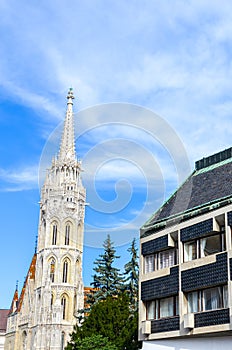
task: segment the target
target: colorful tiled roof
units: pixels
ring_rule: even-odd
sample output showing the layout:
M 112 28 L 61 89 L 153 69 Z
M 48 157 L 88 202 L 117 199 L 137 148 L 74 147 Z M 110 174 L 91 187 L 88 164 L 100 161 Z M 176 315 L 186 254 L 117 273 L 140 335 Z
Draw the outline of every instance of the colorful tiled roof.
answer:
M 35 253 L 34 255 L 31 262 L 26 278 L 24 282 L 24 284 L 19 298 L 17 310 L 19 312 L 21 309 L 23 301 L 26 288 L 28 281 L 29 278 L 34 280 L 35 278 L 35 272 L 36 260 L 37 256 Z
M 10 314 L 16 311 L 17 311 L 18 301 L 18 291 L 17 286 L 12 300 L 11 306 L 9 312 Z

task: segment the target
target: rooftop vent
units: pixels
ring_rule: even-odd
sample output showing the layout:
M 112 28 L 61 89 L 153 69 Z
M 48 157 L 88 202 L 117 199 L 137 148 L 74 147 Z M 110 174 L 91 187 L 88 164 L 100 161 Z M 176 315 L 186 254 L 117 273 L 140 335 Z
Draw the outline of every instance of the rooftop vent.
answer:
M 202 169 L 220 162 L 226 160 L 230 158 L 232 158 L 232 147 L 217 153 L 208 157 L 207 157 L 195 162 L 195 169 L 198 170 Z

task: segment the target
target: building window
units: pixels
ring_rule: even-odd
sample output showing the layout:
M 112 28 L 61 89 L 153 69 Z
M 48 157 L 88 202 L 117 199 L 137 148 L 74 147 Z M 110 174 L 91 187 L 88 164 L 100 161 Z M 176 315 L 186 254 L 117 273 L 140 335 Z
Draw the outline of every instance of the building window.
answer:
M 178 315 L 179 313 L 178 297 L 176 295 L 175 297 L 171 297 L 154 300 L 150 301 L 146 303 L 146 310 L 147 314 L 146 316 L 147 320 L 165 318 L 172 317 Z
M 228 290 L 227 286 L 218 286 L 220 287 L 216 287 L 192 292 L 187 294 L 188 308 L 188 313 L 193 313 L 197 312 L 213 310 L 217 309 L 226 308 L 228 307 Z
M 202 257 L 214 254 L 220 252 L 224 250 L 224 239 L 222 239 L 222 237 L 224 238 L 224 234 L 222 235 L 217 235 L 208 237 L 201 239 L 200 240 L 200 247 L 201 251 L 200 256 Z
M 50 279 L 53 284 L 55 277 L 55 259 L 52 259 L 50 265 Z
M 52 245 L 56 245 L 57 241 L 57 226 L 55 223 L 52 227 Z
M 65 230 L 65 245 L 69 245 L 70 233 L 70 225 L 68 225 L 70 224 L 66 225 Z
M 63 276 L 62 281 L 63 283 L 67 283 L 68 277 L 68 262 L 66 259 L 63 264 Z
M 156 301 L 152 300 L 154 301 L 151 301 L 147 302 L 147 318 L 148 320 L 152 319 L 156 319 L 157 318 L 156 315 L 156 306 L 155 308 Z
M 159 302 L 159 318 L 170 317 L 175 315 L 176 313 L 174 309 L 175 309 L 175 304 L 174 299 L 176 298 L 170 297 L 168 298 L 160 299 Z
M 205 311 L 223 308 L 223 289 L 220 287 L 214 287 L 216 288 L 207 289 L 203 291 L 203 310 Z
M 197 291 L 193 291 L 195 292 L 188 293 L 187 299 L 188 301 L 188 313 L 194 313 L 200 311 L 200 303 L 199 292 Z
M 147 273 L 157 270 L 159 270 L 168 267 L 174 266 L 177 262 L 177 249 L 170 249 L 161 252 L 149 255 L 144 256 L 144 272 Z
M 224 251 L 225 247 L 225 237 L 224 233 L 220 233 L 218 234 L 199 239 L 190 242 L 184 243 L 184 262 L 191 261 L 195 259 L 204 257 Z
M 172 266 L 176 264 L 175 257 L 175 251 L 173 248 L 172 250 L 164 251 L 159 253 L 158 256 L 159 269 L 161 269 Z
M 198 247 L 197 241 L 194 241 L 186 243 L 184 245 L 184 259 L 185 263 L 187 261 L 191 261 L 195 259 L 197 259 L 197 245 Z
M 144 257 L 145 261 L 145 273 L 147 273 L 151 272 L 155 270 L 155 255 L 148 255 Z
M 67 317 L 67 300 L 66 296 L 63 296 L 61 300 L 61 304 L 63 308 L 62 314 L 62 318 L 65 320 Z

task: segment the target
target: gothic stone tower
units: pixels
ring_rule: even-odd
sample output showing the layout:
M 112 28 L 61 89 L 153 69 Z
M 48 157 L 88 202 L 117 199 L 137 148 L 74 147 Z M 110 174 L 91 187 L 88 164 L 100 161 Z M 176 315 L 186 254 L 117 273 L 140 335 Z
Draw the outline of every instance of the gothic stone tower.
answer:
M 70 88 L 67 98 L 67 109 L 60 149 L 58 157 L 54 158 L 47 174 L 41 194 L 37 252 L 34 256 L 26 278 L 22 292 L 17 303 L 12 303 L 12 309 L 8 319 L 8 326 L 5 346 L 6 350 L 18 350 L 22 349 L 31 350 L 63 350 L 76 321 L 77 311 L 83 307 L 82 257 L 83 247 L 83 238 L 85 203 L 86 194 L 81 182 L 81 165 L 76 156 L 75 145 L 73 111 L 73 92 Z

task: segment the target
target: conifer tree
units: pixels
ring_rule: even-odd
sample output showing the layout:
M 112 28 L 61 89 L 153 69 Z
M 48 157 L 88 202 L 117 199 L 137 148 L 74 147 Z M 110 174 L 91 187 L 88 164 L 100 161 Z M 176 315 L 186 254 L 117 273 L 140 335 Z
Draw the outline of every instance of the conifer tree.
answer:
M 99 256 L 94 263 L 95 267 L 92 269 L 96 272 L 93 276 L 93 282 L 90 284 L 97 289 L 90 297 L 88 301 L 91 305 L 97 301 L 105 299 L 107 296 L 111 295 L 115 296 L 121 291 L 122 287 L 123 280 L 118 268 L 115 268 L 113 265 L 116 259 L 120 258 L 119 256 L 115 255 L 116 251 L 111 240 L 110 236 L 109 234 L 103 244 L 104 249 L 104 253 Z
M 125 270 L 124 275 L 124 279 L 125 285 L 124 287 L 126 291 L 128 291 L 130 299 L 131 309 L 136 312 L 138 305 L 137 307 L 138 299 L 138 280 L 139 270 L 138 257 L 135 238 L 134 238 L 131 245 L 128 249 L 127 251 L 131 254 L 131 260 L 123 266 Z
M 133 316 L 130 311 L 129 298 L 127 294 L 121 292 L 117 297 L 111 296 L 107 296 L 106 299 L 96 303 L 92 307 L 89 315 L 85 320 L 82 327 L 75 326 L 74 331 L 71 335 L 71 339 L 66 349 L 69 350 L 73 350 L 86 349 L 79 346 L 82 344 L 93 344 L 94 340 L 97 349 L 98 343 L 98 339 L 94 339 L 91 337 L 98 335 L 104 338 L 104 346 L 115 346 L 116 349 L 121 350 L 135 350 L 140 349 L 141 344 L 138 341 L 138 327 L 137 312 Z M 102 349 L 106 350 L 103 346 Z M 87 346 L 86 350 L 89 350 Z
M 91 307 L 82 311 L 87 311 L 87 317 L 74 327 L 70 342 L 68 343 L 67 350 L 85 350 L 93 349 L 100 350 L 99 347 L 103 350 L 136 350 L 141 348 L 141 342 L 138 341 L 138 310 L 137 306 L 138 284 L 138 259 L 136 246 L 134 238 L 128 251 L 131 255 L 131 260 L 124 266 L 125 270 L 124 274 L 125 278 L 123 279 L 118 269 L 113 266 L 114 261 L 119 258 L 116 253 L 109 235 L 103 245 L 104 251 L 95 262 L 93 281 L 91 284 L 97 289 L 91 293 L 87 302 Z

